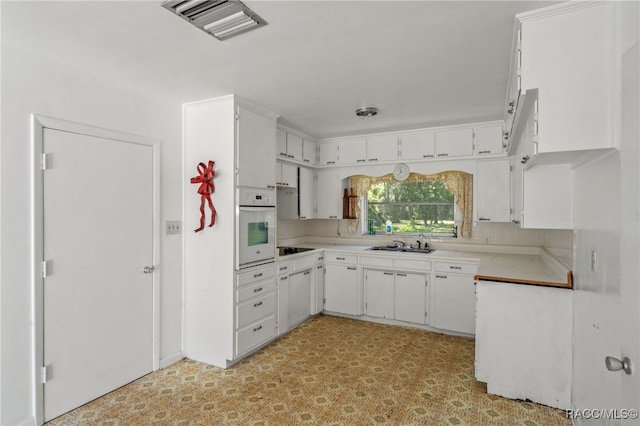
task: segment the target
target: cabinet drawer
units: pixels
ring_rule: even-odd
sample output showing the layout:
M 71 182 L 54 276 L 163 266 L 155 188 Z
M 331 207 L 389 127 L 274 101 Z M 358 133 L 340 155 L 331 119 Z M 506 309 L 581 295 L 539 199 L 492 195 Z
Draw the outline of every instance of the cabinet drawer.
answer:
M 257 283 L 241 287 L 238 290 L 237 301 L 240 302 L 255 297 L 261 296 L 275 290 L 275 279 L 270 279 L 270 280 Z
M 423 271 L 431 271 L 431 261 L 423 260 L 399 259 L 393 259 L 393 266 L 397 269 L 413 269 Z
M 472 274 L 476 274 L 478 265 L 474 263 L 468 263 L 446 262 L 436 262 L 435 269 L 436 272 L 448 272 L 455 273 Z
M 288 262 L 278 262 L 277 265 L 277 271 L 278 275 L 290 273 L 292 269 L 292 265 L 290 261 L 286 261 Z
M 393 265 L 393 261 L 391 258 L 383 257 L 376 257 L 360 256 L 360 264 L 364 266 L 390 267 L 394 266 Z
M 305 256 L 298 258 L 294 259 L 294 266 L 293 268 L 295 272 L 301 271 L 309 268 L 315 264 L 315 256 L 311 255 L 309 256 Z
M 275 335 L 275 324 L 276 326 L 275 316 L 271 316 L 260 321 L 250 325 L 245 328 L 241 329 L 236 332 L 236 356 L 240 355 L 261 344 L 276 336 Z
M 237 327 L 240 328 L 245 326 L 261 318 L 275 313 L 276 297 L 275 293 L 271 293 L 258 298 L 252 299 L 238 304 L 237 309 Z
M 243 272 L 237 274 L 237 285 L 240 286 L 256 282 L 270 278 L 275 276 L 275 268 L 272 264 L 271 266 L 253 269 L 250 271 Z
M 354 265 L 358 263 L 358 255 L 351 255 L 331 253 L 325 253 L 325 262 L 341 263 L 354 264 Z

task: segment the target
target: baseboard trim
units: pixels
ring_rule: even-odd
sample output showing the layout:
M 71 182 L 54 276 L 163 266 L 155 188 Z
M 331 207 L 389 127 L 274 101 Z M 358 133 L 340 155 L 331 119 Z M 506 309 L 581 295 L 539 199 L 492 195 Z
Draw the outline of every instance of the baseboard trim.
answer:
M 178 353 L 172 355 L 161 359 L 159 365 L 160 369 L 166 368 L 170 365 L 183 359 L 185 356 L 182 352 L 178 352 Z

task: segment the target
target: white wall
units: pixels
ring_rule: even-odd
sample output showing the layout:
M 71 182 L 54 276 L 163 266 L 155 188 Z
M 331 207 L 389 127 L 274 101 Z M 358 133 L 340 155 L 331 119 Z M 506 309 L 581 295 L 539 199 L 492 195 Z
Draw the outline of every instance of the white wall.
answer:
M 32 298 L 30 260 L 31 245 L 30 218 L 31 201 L 30 114 L 38 114 L 143 136 L 161 141 L 161 222 L 181 218 L 182 210 L 181 181 L 181 106 L 179 102 L 142 92 L 114 81 L 92 75 L 81 69 L 82 64 L 61 64 L 44 57 L 46 52 L 23 51 L 19 45 L 8 44 L 5 31 L 1 50 L 2 122 L 1 192 L 2 196 L 0 233 L 1 237 L 0 308 L 0 381 L 0 424 L 32 423 L 34 412 L 33 347 Z M 161 231 L 160 276 L 160 353 L 161 365 L 181 357 L 182 287 L 182 246 L 180 236 L 167 236 Z M 2 20 L 11 19 L 9 8 L 3 8 Z

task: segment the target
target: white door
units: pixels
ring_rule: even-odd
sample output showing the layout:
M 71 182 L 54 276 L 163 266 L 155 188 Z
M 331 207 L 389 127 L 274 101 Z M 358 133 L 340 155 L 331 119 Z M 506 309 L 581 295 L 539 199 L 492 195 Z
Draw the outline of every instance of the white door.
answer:
M 43 146 L 49 164 L 43 173 L 44 201 L 44 258 L 47 262 L 47 275 L 44 281 L 44 358 L 48 378 L 44 386 L 45 420 L 49 420 L 153 371 L 153 274 L 143 272 L 144 266 L 151 266 L 153 258 L 153 147 L 49 129 L 45 129 Z

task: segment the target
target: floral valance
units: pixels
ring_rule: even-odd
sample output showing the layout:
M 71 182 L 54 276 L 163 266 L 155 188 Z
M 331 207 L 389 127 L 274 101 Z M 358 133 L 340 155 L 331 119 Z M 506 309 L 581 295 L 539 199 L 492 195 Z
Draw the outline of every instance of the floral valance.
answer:
M 436 174 L 426 175 L 412 172 L 404 182 L 421 182 L 440 181 L 444 183 L 447 190 L 454 194 L 456 205 L 460 211 L 461 217 L 459 229 L 459 235 L 466 238 L 471 236 L 473 203 L 473 175 L 462 171 L 445 171 Z M 356 175 L 350 176 L 350 185 L 357 196 L 366 196 L 372 185 L 385 182 L 398 182 L 391 173 L 383 176 L 376 177 L 361 175 Z

